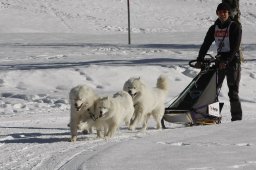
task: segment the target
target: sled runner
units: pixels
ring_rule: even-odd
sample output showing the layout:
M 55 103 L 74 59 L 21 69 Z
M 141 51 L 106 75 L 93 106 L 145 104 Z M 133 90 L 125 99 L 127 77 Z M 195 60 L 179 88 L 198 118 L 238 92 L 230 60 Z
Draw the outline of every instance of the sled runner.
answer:
M 207 56 L 202 63 L 199 74 L 194 78 L 191 82 L 171 104 L 169 107 L 165 108 L 165 112 L 162 121 L 162 127 L 166 129 L 165 121 L 172 123 L 176 123 L 188 125 L 200 125 L 217 124 L 221 122 L 221 111 L 224 103 L 220 103 L 218 99 L 219 91 L 217 86 L 218 82 L 218 70 L 216 66 L 218 61 L 217 57 L 213 57 L 207 53 Z M 196 68 L 195 64 L 197 60 L 193 60 L 189 62 L 189 66 Z

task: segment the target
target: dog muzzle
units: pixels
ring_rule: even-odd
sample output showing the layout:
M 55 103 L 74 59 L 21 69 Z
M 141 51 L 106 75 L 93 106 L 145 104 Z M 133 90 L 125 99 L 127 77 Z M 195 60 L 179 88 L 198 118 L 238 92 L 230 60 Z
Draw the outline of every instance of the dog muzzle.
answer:
M 79 106 L 76 102 L 75 105 L 75 107 L 77 111 L 80 111 L 83 105 L 83 103 L 80 105 Z
M 77 111 L 79 111 L 83 108 L 87 108 L 88 107 L 88 103 L 82 103 L 78 106 L 77 102 L 76 104 L 75 102 L 75 107 Z
M 137 94 L 138 93 L 133 93 L 132 90 L 129 90 L 128 92 L 133 99 Z
M 103 113 L 101 111 L 99 115 L 100 116 L 95 116 L 93 113 L 89 112 L 90 118 L 95 121 L 98 119 L 103 117 Z

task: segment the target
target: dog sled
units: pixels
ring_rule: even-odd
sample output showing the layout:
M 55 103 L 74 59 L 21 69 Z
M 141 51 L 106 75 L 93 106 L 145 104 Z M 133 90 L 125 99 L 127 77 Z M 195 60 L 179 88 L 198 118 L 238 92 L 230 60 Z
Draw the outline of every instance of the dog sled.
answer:
M 218 98 L 219 94 L 218 81 L 218 71 L 217 66 L 218 61 L 217 57 L 214 57 L 208 54 L 207 55 L 202 63 L 200 68 L 198 68 L 202 70 L 198 74 L 190 83 L 181 93 L 170 105 L 169 107 L 165 108 L 165 112 L 162 121 L 162 127 L 166 129 L 165 122 L 188 125 L 188 126 L 199 125 L 217 124 L 221 123 L 221 111 L 224 103 L 219 102 Z M 196 60 L 191 60 L 188 65 L 196 69 Z

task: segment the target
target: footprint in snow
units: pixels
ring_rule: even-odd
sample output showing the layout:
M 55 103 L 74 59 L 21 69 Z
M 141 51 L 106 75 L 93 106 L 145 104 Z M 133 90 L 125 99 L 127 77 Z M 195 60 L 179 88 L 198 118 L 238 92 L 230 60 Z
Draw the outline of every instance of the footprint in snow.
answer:
M 26 85 L 22 82 L 21 83 L 20 82 L 16 88 L 22 90 L 26 90 L 27 89 Z
M 3 87 L 4 85 L 4 80 L 2 79 L 0 79 L 0 87 Z
M 175 81 L 181 81 L 182 79 L 178 77 L 177 78 L 176 76 Z
M 101 89 L 105 88 L 104 87 L 100 85 L 97 85 L 96 88 Z
M 160 141 L 156 143 L 159 144 L 165 145 L 178 146 L 187 146 L 191 144 L 180 142 L 174 142 L 172 143 Z
M 160 141 L 156 143 L 159 144 L 166 145 L 168 143 Z
M 93 81 L 91 77 L 87 75 L 85 75 L 87 74 L 83 72 L 79 69 L 75 69 L 75 71 L 79 72 L 80 75 L 85 76 L 87 81 Z
M 256 161 L 245 161 L 245 163 L 240 164 L 231 166 L 228 168 L 238 169 L 243 168 L 247 169 L 244 167 L 254 166 L 256 166 L 252 164 L 256 164 Z
M 87 75 L 83 72 L 79 71 L 79 74 L 84 76 Z
M 89 81 L 93 81 L 93 79 L 91 77 L 87 76 L 86 75 L 86 80 Z
M 254 73 L 250 73 L 250 75 L 249 76 L 254 79 L 256 79 L 256 75 Z
M 58 90 L 67 90 L 67 87 L 63 86 L 64 85 L 60 85 L 55 88 Z
M 191 144 L 180 142 L 175 142 L 177 143 L 172 143 L 169 145 L 176 146 L 187 146 Z
M 238 146 L 242 146 L 240 147 L 247 146 L 252 146 L 252 144 L 248 143 L 239 143 L 234 145 Z
M 198 168 L 189 168 L 186 170 L 215 170 L 215 168 L 211 167 L 202 167 Z

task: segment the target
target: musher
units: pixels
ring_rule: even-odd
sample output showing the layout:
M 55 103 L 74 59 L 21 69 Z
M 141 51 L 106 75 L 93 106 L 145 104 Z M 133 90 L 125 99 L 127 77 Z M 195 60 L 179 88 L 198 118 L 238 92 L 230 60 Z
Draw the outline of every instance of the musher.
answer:
M 211 45 L 214 41 L 217 47 L 217 51 L 219 58 L 219 62 L 218 69 L 219 67 L 218 76 L 218 88 L 220 88 L 223 82 L 225 77 L 227 78 L 227 83 L 229 90 L 228 94 L 230 101 L 231 121 L 242 120 L 242 109 L 239 97 L 239 86 L 241 75 L 240 47 L 241 41 L 242 31 L 241 27 L 239 23 L 232 20 L 230 16 L 231 10 L 228 4 L 224 3 L 220 3 L 217 8 L 216 13 L 218 18 L 215 22 L 209 29 L 206 35 L 203 43 L 198 54 L 196 66 L 200 68 L 201 64 Z

